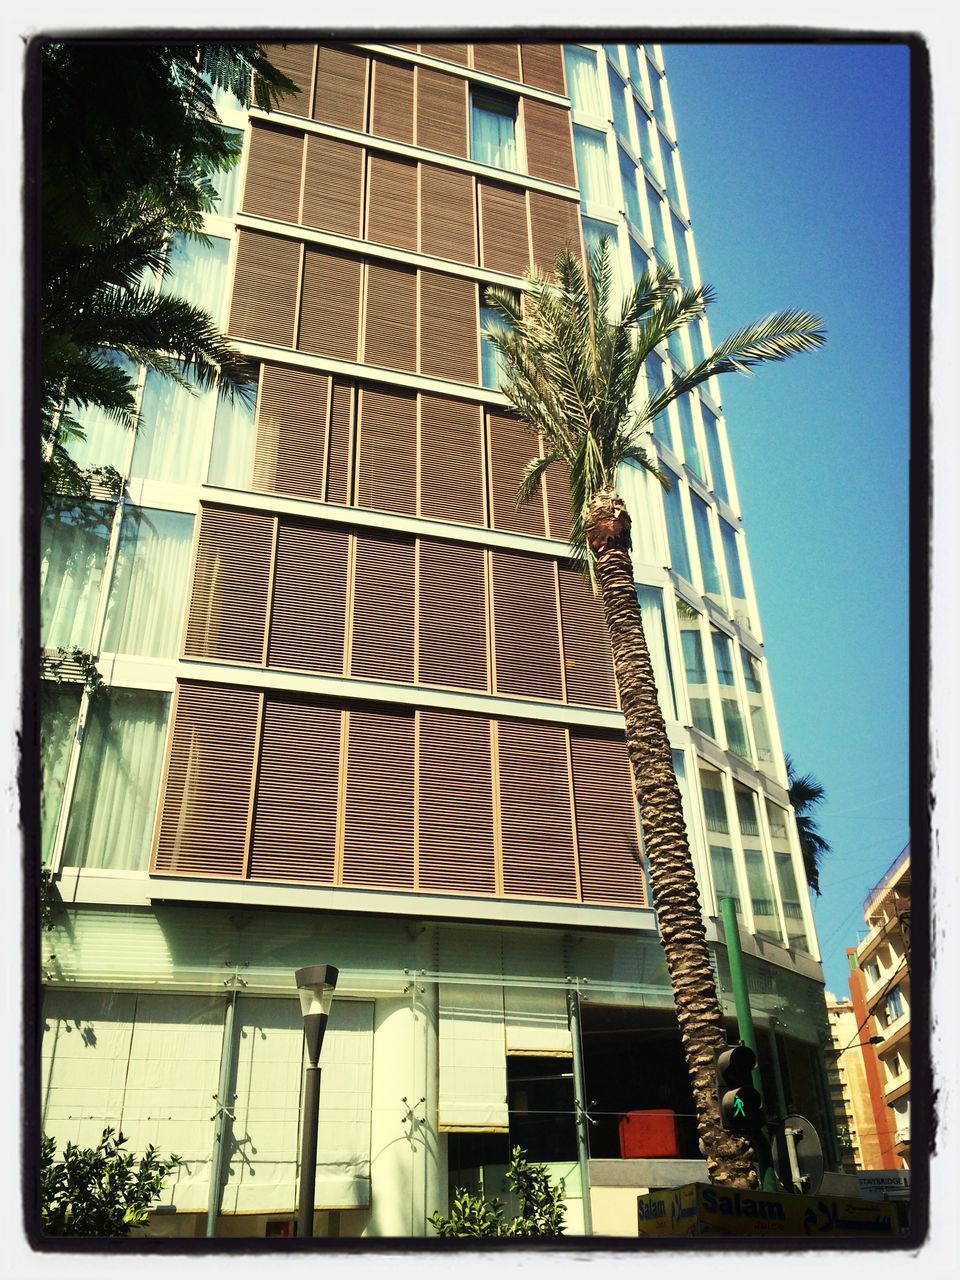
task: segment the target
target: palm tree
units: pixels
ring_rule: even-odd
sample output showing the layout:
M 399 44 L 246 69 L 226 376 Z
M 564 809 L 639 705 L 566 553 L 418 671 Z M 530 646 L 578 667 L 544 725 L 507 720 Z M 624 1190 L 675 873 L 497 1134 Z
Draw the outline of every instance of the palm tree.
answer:
M 812 774 L 798 775 L 791 757 L 787 755 L 785 759 L 787 773 L 789 801 L 795 813 L 800 847 L 809 888 L 820 897 L 819 880 L 821 858 L 831 851 L 831 846 L 819 829 L 817 819 L 812 816 L 812 810 L 818 807 L 826 798 L 825 788 Z
M 486 330 L 504 366 L 504 391 L 519 416 L 544 440 L 544 455 L 526 466 L 517 503 L 532 497 L 548 467 L 559 462 L 569 468 L 573 554 L 598 587 L 610 640 L 648 862 L 650 883 L 673 990 L 681 1036 L 697 1110 L 700 1144 L 711 1181 L 736 1187 L 758 1185 L 751 1141 L 722 1129 L 715 1094 L 715 1047 L 725 1042 L 724 1023 L 712 973 L 696 879 L 685 828 L 680 795 L 642 623 L 631 559 L 630 517 L 616 489 L 617 467 L 634 461 L 667 483 L 645 448 L 642 428 L 679 396 L 716 374 L 739 371 L 814 348 L 825 340 L 820 319 L 795 310 L 774 315 L 731 335 L 698 365 L 674 377 L 672 385 L 635 403 L 645 360 L 667 336 L 702 315 L 714 296 L 708 285 L 686 290 L 672 270 L 662 267 L 644 274 L 613 321 L 608 319 L 612 274 L 605 240 L 592 253 L 588 271 L 566 250 L 556 258 L 554 281 L 534 272 L 522 302 L 506 289 L 489 288 L 485 296 L 503 322 Z

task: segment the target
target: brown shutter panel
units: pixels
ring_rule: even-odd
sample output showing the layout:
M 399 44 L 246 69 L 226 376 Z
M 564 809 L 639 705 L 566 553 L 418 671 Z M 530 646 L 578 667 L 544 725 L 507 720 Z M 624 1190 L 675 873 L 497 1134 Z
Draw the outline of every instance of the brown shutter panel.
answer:
M 420 248 L 421 252 L 449 260 L 473 264 L 477 262 L 474 181 L 472 175 L 426 163 L 420 163 L 420 183 L 421 187 Z
M 467 43 L 420 42 L 420 52 L 425 55 L 466 66 L 468 62 L 468 51 L 469 47 Z
M 361 197 L 363 177 L 364 148 L 337 139 L 307 135 L 302 221 L 304 225 L 331 232 L 356 237 L 361 236 Z
M 494 832 L 492 798 L 490 722 L 483 718 L 422 709 L 419 713 L 419 860 L 418 888 L 422 890 L 493 894 L 495 890 Z
M 498 725 L 499 781 L 503 859 L 503 881 L 505 896 L 577 899 L 566 732 L 558 725 L 501 720 Z
M 548 275 L 552 275 L 556 257 L 561 250 L 566 248 L 576 257 L 581 257 L 579 207 L 576 202 L 542 193 L 529 191 L 533 257 L 535 265 Z
M 494 603 L 494 625 L 497 693 L 562 701 L 561 662 L 558 631 L 555 562 L 544 557 L 494 551 L 492 555 Z
M 351 676 L 412 683 L 414 676 L 414 610 L 415 546 L 412 537 L 380 533 L 357 535 L 353 619 Z
M 312 118 L 334 125 L 356 130 L 364 130 L 366 123 L 366 90 L 368 57 L 344 45 L 319 44 L 318 51 L 316 82 Z
M 475 546 L 423 539 L 420 543 L 419 588 L 419 683 L 487 690 L 486 592 L 483 549 Z
M 417 86 L 417 145 L 448 154 L 464 157 L 468 154 L 466 83 L 463 79 L 421 66 L 416 68 Z
M 273 517 L 261 513 L 217 507 L 203 507 L 198 550 L 193 580 L 184 652 L 190 657 L 261 664 L 262 660 L 274 525 Z
M 357 461 L 358 475 L 357 504 L 362 507 L 416 514 L 417 502 L 417 401 L 416 392 L 363 386 L 360 391 Z
M 522 103 L 528 167 L 530 175 L 563 184 L 572 187 L 576 186 L 569 112 L 567 108 L 527 98 Z
M 539 455 L 538 441 L 527 426 L 511 415 L 491 410 L 487 413 L 490 448 L 490 480 L 491 522 L 494 528 L 543 536 L 545 532 L 544 501 L 542 492 L 537 494 L 528 502 L 517 508 L 516 503 L 518 488 L 526 465 Z
M 298 241 L 242 229 L 238 233 L 238 251 L 228 333 L 233 337 L 277 346 L 292 347 L 294 343 L 294 326 L 299 280 L 301 246 Z
M 354 384 L 345 380 L 333 378 L 328 453 L 326 501 L 349 505 L 352 486 L 351 463 L 353 417 L 355 397 Z
M 364 360 L 371 365 L 416 372 L 417 330 L 417 269 L 370 260 L 367 265 Z
M 269 61 L 298 87 L 299 92 L 281 99 L 276 109 L 305 117 L 310 115 L 310 103 L 316 46 L 312 43 L 278 43 L 265 45 L 264 50 Z
M 570 467 L 564 460 L 557 460 L 550 465 L 542 481 L 546 493 L 549 522 L 549 537 L 569 541 L 571 530 L 571 504 Z
M 602 601 L 593 595 L 589 582 L 571 566 L 559 565 L 564 658 L 568 702 L 614 708 L 618 706 L 610 643 L 603 615 Z
M 341 713 L 339 708 L 308 702 L 267 697 L 265 701 L 248 875 L 253 879 L 332 884 L 334 879 Z
M 570 731 L 582 901 L 642 906 L 647 902 L 640 854 L 631 775 L 623 734 L 612 734 L 576 729 Z
M 368 159 L 366 238 L 371 242 L 416 251 L 418 236 L 418 172 L 416 162 L 385 155 L 371 154 Z
M 324 496 L 326 426 L 330 381 L 329 375 L 265 363 L 257 419 L 257 433 L 253 472 L 253 488 L 322 500 Z
M 342 675 L 346 600 L 348 532 L 316 522 L 282 519 L 278 530 L 276 564 L 272 602 L 268 658 L 269 665 Z
M 306 246 L 305 252 L 298 346 L 300 350 L 355 361 L 357 352 L 362 259 L 330 249 Z
M 479 181 L 479 196 L 481 235 L 481 264 L 490 269 L 520 275 L 530 266 L 526 201 L 524 192 L 520 189 Z
M 377 136 L 405 143 L 413 144 L 414 138 L 414 65 L 374 58 L 372 62 L 372 120 L 370 132 Z
M 420 399 L 420 515 L 427 518 L 450 520 L 478 525 L 484 524 L 483 472 L 483 442 L 482 405 L 421 392 Z
M 413 889 L 415 717 L 413 711 L 361 709 L 350 712 L 349 723 L 345 834 L 342 878 L 344 884 L 379 886 L 395 889 Z
M 519 46 L 515 43 L 475 42 L 473 46 L 473 65 L 475 69 L 516 81 L 521 80 L 520 67 Z
M 522 69 L 522 79 L 524 83 L 560 94 L 566 95 L 563 59 L 563 45 L 557 41 L 552 43 L 533 44 L 525 43 L 521 44 Z
M 477 286 L 474 281 L 422 269 L 420 273 L 420 373 L 477 385 L 479 379 L 478 364 L 479 359 Z
M 179 683 L 157 842 L 152 871 L 169 874 L 238 878 L 243 875 L 246 835 L 259 714 L 260 692 L 223 686 Z
M 302 133 L 274 127 L 255 120 L 251 122 L 250 147 L 247 164 L 243 203 L 243 212 L 293 223 L 300 221 L 300 194 L 303 159 L 304 137 Z

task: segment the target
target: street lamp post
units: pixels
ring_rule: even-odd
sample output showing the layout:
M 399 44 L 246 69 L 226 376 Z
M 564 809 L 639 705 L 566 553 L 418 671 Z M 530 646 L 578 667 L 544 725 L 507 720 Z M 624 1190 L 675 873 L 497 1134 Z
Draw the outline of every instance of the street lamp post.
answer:
M 300 1178 L 297 1225 L 297 1237 L 313 1237 L 319 1110 L 320 1080 L 319 1058 L 339 971 L 332 965 L 315 965 L 297 969 L 295 976 L 304 1024 L 304 1033 L 308 1059 L 303 1088 Z

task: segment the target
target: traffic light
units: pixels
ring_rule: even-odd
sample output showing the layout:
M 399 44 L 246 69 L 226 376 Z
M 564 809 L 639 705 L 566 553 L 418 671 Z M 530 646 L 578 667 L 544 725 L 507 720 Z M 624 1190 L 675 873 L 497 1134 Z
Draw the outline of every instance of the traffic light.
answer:
M 759 1127 L 763 1121 L 761 1094 L 753 1087 L 752 1074 L 757 1060 L 753 1051 L 741 1043 L 737 1045 L 723 1045 L 715 1050 L 715 1065 L 717 1096 L 721 1121 L 724 1128 L 733 1132 L 751 1132 Z

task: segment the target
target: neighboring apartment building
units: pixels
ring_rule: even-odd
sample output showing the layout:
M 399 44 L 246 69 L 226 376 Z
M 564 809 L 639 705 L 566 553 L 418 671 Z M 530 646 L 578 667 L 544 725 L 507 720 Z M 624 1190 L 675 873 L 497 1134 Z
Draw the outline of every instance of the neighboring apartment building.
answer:
M 286 1232 L 296 1197 L 302 1029 L 292 975 L 301 964 L 334 963 L 341 975 L 323 1056 L 317 1234 L 429 1235 L 426 1218 L 458 1183 L 497 1188 L 512 1143 L 565 1178 L 571 1231 L 583 1230 L 583 1184 L 576 1160 L 575 1098 L 589 1108 L 591 1229 L 635 1234 L 636 1191 L 704 1176 L 670 988 L 648 891 L 608 645 L 599 606 L 568 560 L 565 478 L 550 471 L 544 496 L 517 511 L 516 483 L 538 443 L 509 413 L 482 330 L 486 284 L 522 289 L 524 270 L 611 235 L 620 290 L 654 259 L 675 263 L 688 283 L 700 279 L 659 46 L 478 43 L 275 46 L 272 56 L 302 91 L 271 115 L 223 104 L 224 123 L 245 133 L 243 165 L 222 180 L 208 248 L 174 242 L 171 287 L 203 304 L 261 369 L 256 405 L 248 411 L 137 372 L 141 412 L 136 433 L 90 415 L 78 462 L 114 466 L 125 478 L 122 500 L 63 506 L 43 524 L 43 644 L 95 655 L 105 690 L 92 697 L 69 661 L 43 695 L 43 855 L 65 904 L 45 942 L 43 1126 L 60 1139 L 92 1143 L 106 1123 L 185 1158 L 152 1229 L 200 1236 L 212 1202 L 220 1235 Z M 805 1113 L 831 1145 L 822 975 L 786 779 L 718 387 L 711 383 L 662 414 L 649 439 L 671 489 L 629 466 L 619 478 L 632 515 L 637 586 L 685 808 L 710 942 L 728 1014 L 734 1014 L 717 895 L 736 896 L 770 1110 Z M 655 385 L 709 347 L 706 322 L 672 341 L 648 371 Z M 583 1069 L 574 1071 L 569 1005 L 580 1015 Z
M 851 960 L 850 990 L 857 1024 L 865 1028 L 867 1034 L 878 1037 L 878 1043 L 865 1049 L 874 1051 L 874 1064 L 870 1069 L 874 1126 L 882 1139 L 881 1161 L 875 1168 L 910 1168 L 910 1095 L 911 1073 L 910 1011 L 910 921 L 911 897 L 910 848 L 909 843 L 864 901 L 864 917 L 870 931 L 854 950 L 847 950 Z
M 859 1027 L 853 1001 L 837 998 L 828 992 L 826 998 L 832 1041 L 832 1052 L 828 1055 L 827 1072 L 838 1129 L 839 1144 L 845 1172 L 882 1169 L 890 1167 L 886 1130 L 878 1131 L 871 1091 L 871 1074 L 876 1071 L 875 1051 L 867 1027 Z

